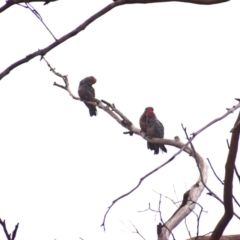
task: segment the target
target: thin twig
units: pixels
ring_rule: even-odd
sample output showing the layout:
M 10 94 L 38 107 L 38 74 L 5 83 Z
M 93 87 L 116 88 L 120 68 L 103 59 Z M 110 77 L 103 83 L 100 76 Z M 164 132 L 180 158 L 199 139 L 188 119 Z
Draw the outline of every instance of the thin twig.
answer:
M 192 237 L 192 236 L 187 224 L 187 218 L 185 218 L 184 221 L 186 229 L 190 238 Z
M 217 4 L 229 1 L 231 0 L 175 0 L 178 2 L 190 3 L 197 4 L 206 5 Z M 170 2 L 174 0 L 128 0 L 127 2 L 130 4 L 141 3 L 145 4 L 148 3 L 165 2 Z M 115 1 L 117 0 L 113 0 Z
M 33 6 L 29 3 L 25 3 L 26 5 L 22 7 L 24 7 L 30 10 L 40 21 L 51 35 L 54 39 L 56 42 L 57 40 L 57 39 L 52 32 L 44 22 L 41 16 Z M 21 6 L 23 5 L 18 4 Z
M 130 222 L 135 229 L 136 232 L 134 233 L 136 233 L 144 240 L 146 240 L 143 236 L 139 231 L 135 225 L 130 221 Z
M 205 188 L 209 191 L 208 195 L 215 197 L 217 200 L 223 204 L 225 203 L 209 188 L 203 181 L 203 183 Z M 182 124 L 183 129 L 186 135 L 187 139 L 189 139 L 186 129 L 186 128 L 183 127 L 183 126 Z M 195 149 L 191 141 L 190 143 L 193 150 L 195 156 L 196 152 Z M 197 164 L 200 174 L 202 180 L 203 177 L 200 170 L 198 163 Z M 234 214 L 240 221 L 240 217 L 235 213 Z M 239 204 L 234 196 L 232 196 L 237 204 Z
M 83 30 L 89 25 L 97 19 L 114 8 L 121 5 L 125 4 L 126 0 L 118 0 L 109 4 L 101 10 L 95 14 L 93 15 L 80 25 L 72 31 L 63 36 L 48 46 L 41 50 L 36 51 L 19 60 L 8 67 L 1 73 L 0 74 L 0 80 L 8 74 L 14 69 L 19 66 L 25 63 L 38 56 L 44 57 L 43 56 L 45 55 L 50 51 L 67 40 L 73 37 Z
M 199 228 L 201 215 L 203 211 L 203 207 L 199 204 L 198 205 L 200 208 L 201 209 L 199 215 L 197 217 L 197 229 L 196 236 L 195 240 L 197 240 L 199 236 Z
M 137 189 L 145 179 L 163 167 L 169 163 L 174 159 L 176 154 L 175 155 L 165 162 L 153 170 L 151 171 L 141 178 L 140 179 L 137 185 L 128 192 L 120 196 L 114 200 L 113 201 L 111 205 L 108 208 L 104 216 L 103 222 L 101 226 L 104 228 L 104 232 L 105 230 L 105 221 L 108 213 L 115 203 L 119 201 L 121 199 L 129 195 Z M 190 150 L 189 148 L 185 148 L 184 151 Z M 184 146 L 184 144 L 183 143 L 180 147 L 178 146 L 180 148 Z M 180 144 L 179 141 L 178 144 Z
M 240 99 L 236 98 L 234 99 L 239 102 L 236 106 L 234 106 L 231 108 L 227 108 L 227 112 L 221 116 L 215 119 L 203 127 L 197 131 L 191 134 L 192 136 L 192 138 L 197 135 L 201 132 L 215 123 L 223 119 L 231 113 L 232 113 L 237 109 L 240 107 Z
M 212 170 L 217 179 L 222 183 L 223 186 L 224 184 L 224 182 L 219 178 L 215 172 L 213 167 L 209 159 L 207 157 L 207 159 Z M 235 203 L 240 207 L 240 203 L 239 203 L 234 195 L 232 195 L 232 199 L 233 198 Z M 235 171 L 236 167 L 236 165 L 234 168 Z M 209 195 L 211 195 L 210 193 Z
M 45 5 L 50 2 L 57 1 L 55 0 L 50 0 L 46 1 L 42 0 L 7 0 L 5 6 L 4 4 L 1 8 L 0 6 L 0 13 L 4 11 L 10 7 L 16 4 L 20 5 L 20 3 L 24 3 L 35 2 L 45 2 L 45 4 L 43 5 Z
M 24 63 L 26 63 L 32 59 L 38 56 L 42 56 L 41 57 L 45 55 L 54 48 L 61 44 L 72 37 L 73 37 L 83 30 L 90 24 L 97 19 L 109 11 L 118 6 L 127 4 L 136 3 L 149 3 L 164 2 L 173 1 L 171 0 L 157 0 L 159 1 L 153 0 L 152 1 L 146 0 L 130 0 L 117 0 L 107 6 L 92 16 L 75 29 L 72 31 L 63 36 L 59 39 L 45 48 L 39 51 L 34 52 L 19 60 L 8 67 L 0 74 L 0 80 L 8 74 L 14 69 Z M 180 2 L 188 2 L 198 4 L 213 4 L 225 2 L 229 1 L 227 0 L 177 0 Z M 0 13 L 16 3 L 16 1 L 10 0 L 8 0 L 5 5 L 0 8 Z M 17 3 L 26 2 L 33 2 L 33 0 L 32 1 L 28 0 L 29 1 L 23 0 L 18 0 Z
M 236 164 L 234 167 L 235 174 L 236 174 L 239 181 L 240 183 L 240 175 L 236 167 Z
M 224 197 L 224 206 L 225 210 L 224 214 L 216 226 L 210 238 L 210 240 L 215 240 L 220 239 L 224 231 L 231 219 L 234 213 L 233 209 L 232 192 L 232 185 L 234 173 L 234 169 L 236 157 L 237 156 L 239 140 L 240 128 L 240 111 L 232 131 L 232 135 L 231 140 L 230 147 L 227 159 L 225 168 L 225 172 Z
M 208 164 L 209 162 L 210 167 L 212 170 L 215 176 L 222 184 L 223 186 L 224 184 L 224 182 L 219 178 L 214 169 L 209 159 L 210 158 L 207 158 Z
M 162 195 L 160 193 L 159 196 L 159 203 L 158 208 L 160 220 L 163 225 L 161 226 L 163 227 L 167 227 L 165 228 L 169 231 L 173 238 L 175 240 L 175 237 L 171 230 L 171 228 L 170 230 L 166 224 L 165 224 L 162 217 L 161 206 L 161 199 Z
M 148 206 L 148 208 L 144 210 L 140 210 L 138 211 L 139 213 L 149 211 L 149 210 L 156 213 L 160 213 L 158 212 L 160 211 L 152 209 L 151 207 L 151 203 L 149 203 Z
M 179 207 L 178 203 L 179 201 L 176 202 L 171 198 L 165 195 L 154 190 L 153 190 L 155 193 L 160 194 L 164 197 L 170 201 L 178 208 Z
M 50 71 L 51 71 L 57 76 L 61 78 L 62 78 L 63 82 L 64 80 L 65 86 L 59 84 L 55 82 L 54 81 L 54 85 L 63 89 L 67 91 L 73 99 L 78 100 L 80 100 L 80 98 L 75 96 L 74 95 L 71 91 L 69 87 L 68 75 L 67 77 L 67 75 L 63 75 L 60 73 L 56 72 L 55 68 L 53 68 L 50 64 L 45 58 L 44 56 L 43 58 L 44 60 L 47 64 L 50 69 Z
M 177 200 L 178 203 L 179 201 L 178 196 L 174 185 L 173 184 L 173 188 L 175 196 Z

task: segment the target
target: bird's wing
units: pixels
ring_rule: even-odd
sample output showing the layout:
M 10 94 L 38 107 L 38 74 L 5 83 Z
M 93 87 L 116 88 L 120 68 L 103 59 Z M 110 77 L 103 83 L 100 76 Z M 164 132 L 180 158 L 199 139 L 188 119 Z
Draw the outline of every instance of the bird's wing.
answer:
M 89 95 L 90 96 L 92 97 L 90 98 L 94 98 L 95 96 L 95 90 L 92 86 L 88 86 L 87 90 Z
M 162 123 L 157 119 L 155 121 L 155 137 L 162 138 L 164 137 L 164 127 Z

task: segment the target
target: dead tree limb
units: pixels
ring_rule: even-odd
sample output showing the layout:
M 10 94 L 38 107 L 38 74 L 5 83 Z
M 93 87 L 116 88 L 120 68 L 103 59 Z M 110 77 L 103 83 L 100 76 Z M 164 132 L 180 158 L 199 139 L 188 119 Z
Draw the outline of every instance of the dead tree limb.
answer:
M 17 223 L 12 233 L 8 233 L 8 231 L 6 225 L 5 220 L 2 221 L 1 217 L 0 219 L 0 224 L 3 228 L 3 230 L 7 239 L 8 240 L 14 240 L 16 236 L 19 224 L 20 223 Z
M 27 55 L 26 57 L 21 59 L 7 67 L 4 71 L 0 73 L 0 80 L 7 75 L 14 69 L 19 66 L 25 63 L 38 56 L 44 57 L 43 56 L 45 55 L 50 51 L 56 47 L 85 29 L 85 28 L 97 19 L 114 8 L 121 5 L 137 3 L 143 3 L 148 4 L 146 3 L 168 2 L 172 2 L 172 0 L 122 0 L 118 0 L 111 3 L 95 14 L 93 15 L 75 29 L 72 31 L 63 36 L 59 39 L 55 39 L 56 41 L 51 44 L 43 49 L 39 50 Z M 229 1 L 227 0 L 176 0 L 174 1 L 182 2 L 186 2 L 191 3 L 208 5 L 211 4 L 215 4 Z M 28 2 L 26 3 L 33 2 L 38 2 L 42 0 L 8 0 L 4 6 L 0 7 L 0 13 L 2 12 L 13 5 L 19 3 Z M 45 5 L 46 4 L 55 0 L 47 0 L 49 1 L 45 1 Z
M 139 3 L 144 4 L 152 3 L 167 2 L 177 2 L 190 3 L 204 5 L 208 5 L 217 4 L 230 1 L 231 0 L 126 0 L 127 4 L 135 4 Z
M 38 56 L 44 57 L 43 56 L 45 55 L 50 51 L 59 45 L 72 37 L 73 37 L 83 30 L 89 25 L 97 19 L 102 16 L 109 11 L 118 6 L 121 5 L 125 4 L 125 0 L 119 0 L 119 1 L 111 3 L 95 14 L 89 18 L 75 29 L 72 31 L 63 36 L 62 37 L 45 48 L 34 52 L 19 60 L 8 67 L 1 73 L 0 74 L 0 80 L 8 74 L 14 69 L 19 66 L 25 63 Z
M 159 236 L 158 240 L 168 240 L 170 234 L 175 227 L 194 209 L 198 199 L 206 186 L 208 169 L 207 165 L 203 159 L 196 151 L 192 144 L 192 148 L 188 147 L 196 136 L 203 131 L 216 122 L 221 120 L 240 107 L 240 103 L 227 110 L 227 113 L 211 122 L 197 132 L 195 132 L 186 144 L 182 143 L 177 136 L 174 140 L 166 139 L 161 139 L 157 138 L 149 139 L 146 135 L 146 133 L 142 132 L 139 128 L 135 127 L 131 121 L 121 112 L 116 108 L 114 104 L 110 104 L 110 103 L 104 100 L 105 104 L 96 98 L 96 102 L 87 102 L 100 108 L 106 112 L 116 120 L 122 126 L 135 134 L 140 136 L 144 139 L 150 142 L 164 144 L 172 146 L 181 149 L 176 153 L 167 161 L 148 173 L 140 179 L 138 184 L 132 189 L 128 192 L 115 199 L 109 207 L 104 216 L 103 222 L 101 226 L 105 229 L 105 223 L 107 215 L 112 207 L 117 202 L 121 199 L 129 195 L 138 188 L 145 179 L 160 169 L 167 164 L 174 160 L 176 156 L 180 154 L 183 151 L 187 153 L 192 157 L 195 158 L 200 174 L 200 175 L 197 181 L 191 188 L 189 191 L 187 202 L 174 216 L 167 221 L 161 229 L 161 236 Z M 59 87 L 67 91 L 74 99 L 79 100 L 79 98 L 75 97 L 71 92 L 69 88 L 69 84 L 64 77 L 62 78 L 65 83 L 65 86 L 55 83 L 54 85 Z M 207 188 L 213 195 L 216 198 L 223 203 L 223 201 L 214 193 L 208 188 Z M 56 75 L 63 76 L 57 72 L 51 67 L 50 68 Z M 235 215 L 240 219 L 240 218 L 236 213 Z M 238 99 L 235 100 L 239 101 Z
M 240 127 L 240 111 L 239 114 L 233 129 L 232 130 L 232 135 L 231 140 L 230 147 L 225 168 L 225 172 L 224 197 L 223 195 L 224 200 L 224 204 L 225 212 L 223 216 L 218 223 L 213 232 L 211 236 L 210 240 L 219 240 L 223 233 L 223 232 L 231 219 L 233 215 L 233 211 L 232 190 L 232 184 L 234 172 L 235 162 L 237 154 L 239 141 Z
M 4 4 L 1 8 L 0 6 L 0 13 L 6 10 L 12 6 L 20 3 L 24 3 L 37 2 L 45 2 L 44 5 L 48 4 L 49 2 L 53 2 L 58 0 L 7 0 L 5 4 L 5 6 Z

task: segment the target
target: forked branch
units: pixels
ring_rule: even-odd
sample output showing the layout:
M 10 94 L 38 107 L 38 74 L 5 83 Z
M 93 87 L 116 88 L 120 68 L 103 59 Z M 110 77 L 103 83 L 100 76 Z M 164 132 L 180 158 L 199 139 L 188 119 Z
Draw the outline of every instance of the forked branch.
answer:
M 0 73 L 0 80 L 7 75 L 14 69 L 19 66 L 25 63 L 38 56 L 44 57 L 47 53 L 67 40 L 76 35 L 97 19 L 99 18 L 114 8 L 121 5 L 137 3 L 143 3 L 147 4 L 148 3 L 167 2 L 171 2 L 174 0 L 122 0 L 118 0 L 109 4 L 101 10 L 89 18 L 75 29 L 72 31 L 63 36 L 59 39 L 55 39 L 56 41 L 51 44 L 43 49 L 39 50 L 27 55 L 26 57 L 21 59 L 7 67 L 4 71 Z M 192 3 L 199 4 L 206 4 L 204 5 L 215 4 L 229 1 L 227 0 L 175 0 L 175 1 Z M 4 6 L 0 7 L 0 13 L 7 9 L 13 5 L 18 3 L 27 2 L 40 2 L 37 0 L 8 0 Z M 47 3 L 55 0 L 49 0 L 44 2 L 46 2 Z
M 17 223 L 12 233 L 8 233 L 8 231 L 6 225 L 5 220 L 2 221 L 1 217 L 0 219 L 0 224 L 2 227 L 4 232 L 7 239 L 8 240 L 14 240 L 16 236 L 19 224 L 20 223 Z
M 240 111 L 239 114 L 233 129 L 232 130 L 232 135 L 231 140 L 230 147 L 225 168 L 225 172 L 224 191 L 224 204 L 225 212 L 223 216 L 218 223 L 213 232 L 211 236 L 210 240 L 219 240 L 232 217 L 234 212 L 233 211 L 232 190 L 232 185 L 234 172 L 235 162 L 237 154 L 239 141 L 240 127 Z
M 127 196 L 137 189 L 145 179 L 160 169 L 164 166 L 169 163 L 179 154 L 183 151 L 187 153 L 196 160 L 200 173 L 199 178 L 189 191 L 186 204 L 180 208 L 178 212 L 166 222 L 162 228 L 161 232 L 161 236 L 159 236 L 158 240 L 167 240 L 172 230 L 193 210 L 205 186 L 206 186 L 208 167 L 201 156 L 197 153 L 192 144 L 192 148 L 188 147 L 189 143 L 201 132 L 206 129 L 214 123 L 208 124 L 197 132 L 190 138 L 186 144 L 182 143 L 179 138 L 176 137 L 174 140 L 166 139 L 161 139 L 157 138 L 149 139 L 144 132 L 142 132 L 139 128 L 135 127 L 129 119 L 120 111 L 116 108 L 114 104 L 110 104 L 109 102 L 96 99 L 96 102 L 87 102 L 100 108 L 106 112 L 115 119 L 118 123 L 131 132 L 142 137 L 144 139 L 150 142 L 155 143 L 159 143 L 169 145 L 181 149 L 176 153 L 167 161 L 144 176 L 140 179 L 138 184 L 132 189 L 128 192 L 115 199 L 109 207 L 106 213 L 105 213 L 102 225 L 105 230 L 105 222 L 107 215 L 112 207 L 117 202 L 121 199 Z M 56 83 L 53 84 L 65 90 L 76 100 L 80 100 L 71 93 L 67 77 L 62 75 L 58 73 L 48 64 L 51 70 L 57 75 L 63 79 L 65 85 L 61 85 Z M 240 102 L 237 105 L 230 109 L 228 109 L 227 113 L 222 116 L 214 121 L 216 122 L 224 118 L 234 111 L 240 107 Z M 220 198 L 215 194 L 211 191 L 218 200 L 222 202 Z

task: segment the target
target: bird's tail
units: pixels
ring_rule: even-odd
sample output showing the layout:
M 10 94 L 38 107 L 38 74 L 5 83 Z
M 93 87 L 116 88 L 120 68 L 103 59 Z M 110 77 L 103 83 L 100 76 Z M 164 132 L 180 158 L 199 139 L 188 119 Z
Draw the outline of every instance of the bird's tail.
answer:
M 163 152 L 167 153 L 167 149 L 166 149 L 165 145 L 161 144 L 155 144 L 147 142 L 147 148 L 151 150 L 152 151 L 154 151 L 154 155 L 157 154 L 159 154 L 159 147 Z
M 167 150 L 165 146 L 163 145 L 159 145 L 159 146 L 163 152 L 164 151 L 166 154 L 167 152 Z
M 97 116 L 97 110 L 95 106 L 91 105 L 89 108 L 89 113 L 91 117 L 93 116 Z
M 159 154 L 159 145 L 157 144 L 147 142 L 147 146 L 149 150 L 150 149 L 152 151 L 154 151 L 154 155 L 157 154 Z

